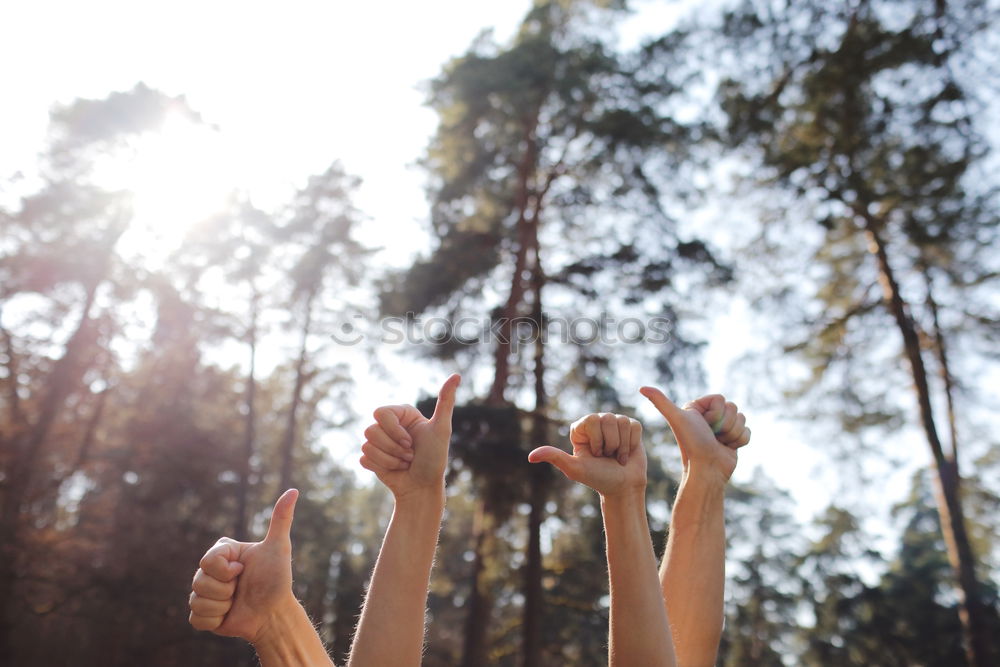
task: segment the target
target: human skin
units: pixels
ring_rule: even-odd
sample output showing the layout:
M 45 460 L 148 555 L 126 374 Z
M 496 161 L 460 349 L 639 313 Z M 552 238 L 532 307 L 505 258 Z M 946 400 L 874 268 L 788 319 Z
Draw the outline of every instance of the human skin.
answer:
M 375 410 L 376 422 L 366 429 L 361 464 L 374 472 L 395 496 L 395 506 L 367 594 L 348 663 L 357 667 L 392 665 L 419 665 L 422 654 L 427 587 L 444 506 L 444 477 L 451 431 L 451 418 L 459 376 L 453 375 L 444 383 L 434 415 L 429 421 L 411 406 L 387 406 Z M 305 611 L 293 595 L 290 533 L 298 492 L 290 489 L 276 503 L 266 538 L 259 542 L 239 542 L 223 536 L 202 558 L 192 584 L 190 625 L 223 636 L 243 638 L 254 645 L 263 667 L 325 667 L 333 664 Z
M 456 389 L 462 378 L 453 374 L 442 386 L 433 416 L 429 420 L 411 405 L 387 406 L 374 411 L 376 422 L 365 431 L 366 441 L 362 446 L 361 465 L 374 473 L 394 495 L 395 507 L 371 580 L 349 659 L 349 666 L 418 666 L 423 652 L 425 612 L 429 583 L 445 502 L 444 474 L 446 470 Z
M 194 628 L 229 637 L 239 637 L 253 644 L 263 667 L 311 667 L 333 665 L 303 606 L 296 599 L 292 591 L 291 543 L 290 534 L 298 492 L 292 488 L 283 494 L 275 504 L 267 534 L 261 542 L 241 542 L 223 537 L 205 553 L 194 576 L 189 601 L 190 611 L 189 622 Z
M 604 414 L 589 414 L 573 424 L 570 431 L 572 454 L 551 446 L 538 447 L 528 455 L 531 463 L 547 462 L 555 466 L 571 480 L 587 485 L 600 495 L 606 538 L 610 599 L 609 644 L 609 667 L 622 667 L 638 665 L 671 667 L 676 664 L 666 608 L 661 597 L 655 558 L 646 516 L 645 499 L 647 461 L 641 440 L 642 428 L 639 422 L 622 415 Z
M 679 408 L 656 388 L 643 387 L 640 391 L 664 417 L 675 436 L 681 452 L 683 467 L 682 479 L 672 511 L 667 547 L 659 571 L 660 586 L 668 614 L 678 665 L 685 667 L 709 667 L 715 664 L 724 621 L 725 539 L 724 504 L 725 487 L 737 465 L 738 449 L 750 441 L 750 433 L 745 417 L 734 404 L 718 393 L 702 397 Z

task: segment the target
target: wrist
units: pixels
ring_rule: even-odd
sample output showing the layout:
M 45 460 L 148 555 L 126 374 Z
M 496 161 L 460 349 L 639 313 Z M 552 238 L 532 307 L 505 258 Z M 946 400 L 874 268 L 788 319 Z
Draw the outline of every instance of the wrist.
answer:
M 638 486 L 630 486 L 616 491 L 612 493 L 599 493 L 602 507 L 629 508 L 637 506 L 645 507 L 645 498 L 646 484 Z
M 267 621 L 252 642 L 262 665 L 283 665 L 287 667 L 312 667 L 332 665 L 323 643 L 304 608 L 290 591 L 272 609 Z
M 443 511 L 446 498 L 444 482 L 442 478 L 441 484 L 417 487 L 394 496 L 395 505 L 398 510 L 408 510 L 412 508 L 438 508 Z
M 290 589 L 277 603 L 273 605 L 255 636 L 247 639 L 258 649 L 268 649 L 280 645 L 286 635 L 288 626 L 293 622 L 296 614 L 304 613 L 304 609 Z
M 730 475 L 709 461 L 690 460 L 684 470 L 683 479 L 687 483 L 703 487 L 707 490 L 723 493 L 729 479 Z

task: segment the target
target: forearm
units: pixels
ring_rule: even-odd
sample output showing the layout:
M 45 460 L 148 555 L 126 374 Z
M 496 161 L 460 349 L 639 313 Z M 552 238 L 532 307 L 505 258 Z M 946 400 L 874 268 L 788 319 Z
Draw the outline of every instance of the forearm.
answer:
M 604 517 L 610 585 L 609 666 L 653 665 L 674 666 L 675 662 L 666 611 L 657 583 L 656 563 L 646 518 L 644 492 L 640 490 L 622 497 L 602 498 L 602 513 Z
M 678 661 L 682 667 L 714 666 L 722 631 L 724 613 L 725 543 L 724 502 L 725 480 L 714 471 L 702 469 L 693 464 L 685 472 L 672 512 L 668 541 L 660 573 L 660 578 Z
M 262 667 L 329 667 L 333 665 L 319 636 L 301 604 L 289 593 L 288 597 L 274 614 L 254 645 Z
M 397 502 L 373 573 L 348 663 L 352 667 L 420 665 L 424 638 L 424 622 L 428 587 L 444 506 L 444 488 L 424 494 L 408 497 Z

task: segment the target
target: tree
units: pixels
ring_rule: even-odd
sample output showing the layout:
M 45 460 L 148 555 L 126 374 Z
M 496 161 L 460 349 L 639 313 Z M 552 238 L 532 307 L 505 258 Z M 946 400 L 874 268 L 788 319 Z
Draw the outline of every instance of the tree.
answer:
M 463 665 L 481 664 L 485 655 L 489 584 L 480 579 L 491 533 L 505 522 L 499 505 L 487 506 L 491 486 L 501 486 L 512 497 L 511 479 L 527 480 L 523 496 L 528 506 L 522 633 L 522 664 L 539 664 L 542 563 L 540 532 L 551 479 L 544 468 L 527 469 L 522 463 L 530 442 L 549 441 L 559 413 L 572 403 L 572 393 L 597 395 L 605 409 L 619 403 L 614 388 L 597 375 L 622 349 L 594 339 L 560 347 L 546 342 L 559 311 L 564 332 L 574 317 L 605 323 L 608 311 L 673 322 L 675 313 L 660 295 L 674 287 L 672 276 L 689 264 L 704 271 L 710 281 L 728 277 L 704 243 L 677 239 L 649 172 L 667 166 L 689 130 L 657 111 L 658 91 L 636 86 L 633 67 L 604 44 L 593 25 L 610 17 L 586 3 L 538 2 L 528 13 L 511 45 L 501 48 L 482 35 L 467 54 L 450 62 L 430 87 L 430 103 L 442 119 L 424 162 L 431 175 L 431 223 L 438 247 L 388 284 L 382 307 L 387 314 L 417 316 L 429 311 L 445 312 L 453 324 L 475 312 L 487 324 L 477 331 L 448 329 L 449 341 L 433 349 L 440 358 L 476 354 L 475 340 L 491 339 L 492 382 L 479 409 L 485 427 L 496 429 L 505 410 L 530 400 L 513 452 L 496 451 L 497 461 L 476 471 L 481 486 L 474 540 L 477 546 Z M 672 341 L 653 346 L 659 362 L 686 344 L 675 329 Z M 610 283 L 621 297 L 611 301 L 587 302 Z M 516 476 L 498 460 L 522 461 Z M 505 285 L 503 294 L 484 302 L 483 293 L 493 296 L 496 283 Z M 558 403 L 549 398 L 554 384 L 562 386 Z
M 191 633 L 183 594 L 199 556 L 219 535 L 257 531 L 265 518 L 255 509 L 269 507 L 286 449 L 289 396 L 298 396 L 291 466 L 284 474 L 302 489 L 295 539 L 301 541 L 295 589 L 319 621 L 333 625 L 335 648 L 349 645 L 352 620 L 381 532 L 370 511 L 385 497 L 355 488 L 352 474 L 342 470 L 315 444 L 318 424 L 337 424 L 346 418 L 337 389 L 345 384 L 338 366 L 321 375 L 293 362 L 259 370 L 254 361 L 263 333 L 275 319 L 288 319 L 287 299 L 267 288 L 279 283 L 312 294 L 314 306 L 336 312 L 351 283 L 363 270 L 363 253 L 349 236 L 356 215 L 347 198 L 350 181 L 337 166 L 314 178 L 282 216 L 256 209 L 245 196 L 234 196 L 228 209 L 207 220 L 173 220 L 190 232 L 154 262 L 122 241 L 140 224 L 124 185 L 110 177 L 144 148 L 144 135 L 178 113 L 197 122 L 181 98 L 170 98 L 140 85 L 135 90 L 56 108 L 38 191 L 26 193 L 16 210 L 0 212 L 5 234 L 0 249 L 0 494 L 2 504 L 0 662 L 15 664 L 197 665 L 253 663 L 250 647 Z M 249 346 L 249 374 L 233 362 L 231 339 Z M 314 345 L 319 329 L 306 330 Z
M 962 601 L 960 608 L 970 665 L 989 665 L 993 648 L 983 626 L 987 614 L 961 502 L 958 435 L 948 443 L 941 437 L 935 391 L 948 412 L 953 412 L 956 377 L 947 351 L 960 348 L 957 340 L 981 338 L 998 320 L 994 304 L 981 303 L 987 316 L 964 317 L 972 310 L 957 304 L 982 295 L 979 286 L 997 271 L 983 245 L 997 242 L 993 189 L 978 187 L 971 177 L 986 148 L 976 129 L 970 84 L 956 75 L 957 64 L 969 55 L 967 48 L 992 24 L 993 10 L 978 3 L 850 3 L 839 7 L 807 2 L 777 13 L 766 3 L 744 2 L 724 14 L 721 30 L 738 74 L 721 81 L 718 94 L 727 120 L 728 142 L 756 160 L 759 184 L 783 188 L 800 201 L 797 210 L 819 223 L 823 239 L 815 254 L 814 292 L 807 316 L 807 336 L 785 347 L 814 359 L 813 389 L 834 378 L 834 369 L 863 358 L 872 363 L 855 342 L 861 339 L 875 356 L 885 350 L 879 327 L 891 326 L 899 334 L 909 382 L 914 388 L 917 421 L 932 455 L 938 488 L 938 512 Z M 834 390 L 849 401 L 848 424 L 854 430 L 887 423 L 885 415 L 908 410 L 883 399 L 867 406 L 865 399 L 879 383 L 870 377 L 854 385 Z M 943 331 L 939 314 L 946 309 L 962 326 Z M 883 379 L 896 378 L 894 361 L 883 359 L 890 369 Z M 941 302 L 940 294 L 954 295 L 954 306 Z M 933 364 L 937 364 L 941 382 L 934 382 Z
M 350 202 L 350 191 L 357 185 L 356 180 L 347 176 L 338 164 L 333 164 L 323 174 L 311 177 L 307 185 L 295 195 L 287 221 L 276 229 L 275 233 L 286 245 L 284 273 L 289 279 L 291 309 L 298 311 L 300 342 L 294 370 L 294 383 L 287 411 L 286 425 L 282 441 L 279 489 L 292 486 L 291 474 L 304 391 L 318 371 L 310 368 L 310 354 L 317 356 L 320 351 L 308 349 L 317 329 L 316 315 L 320 305 L 328 320 L 327 325 L 346 318 L 345 313 L 351 305 L 343 296 L 351 286 L 356 286 L 362 276 L 364 259 L 368 252 L 351 237 L 360 215 Z
M 7 413 L 3 437 L 2 497 L 0 510 L 0 600 L 4 601 L 4 621 L 0 626 L 0 661 L 9 654 L 9 634 L 19 602 L 13 590 L 22 553 L 18 551 L 34 507 L 50 506 L 59 484 L 45 478 L 47 457 L 54 455 L 55 431 L 72 398 L 85 403 L 101 392 L 90 392 L 87 384 L 100 380 L 100 359 L 109 357 L 108 342 L 114 334 L 114 319 L 109 308 L 97 299 L 105 291 L 127 299 L 134 285 L 124 280 L 136 267 L 125 266 L 116 248 L 130 221 L 130 202 L 125 192 L 106 189 L 100 181 L 95 155 L 103 151 L 128 151 L 129 142 L 160 125 L 171 108 L 196 119 L 183 102 L 139 85 L 130 92 L 113 94 L 105 100 L 81 100 L 53 111 L 51 144 L 44 156 L 41 189 L 22 198 L 18 210 L 4 213 L 5 241 L 0 267 L 5 318 L 23 309 L 16 299 L 36 294 L 43 298 L 42 317 L 35 318 L 47 333 L 46 340 L 35 340 L 4 330 L 7 369 L 4 402 Z M 63 336 L 61 323 L 67 317 L 74 322 L 68 334 Z M 20 381 L 26 374 L 34 379 L 26 385 Z M 95 408 L 95 420 L 103 413 Z

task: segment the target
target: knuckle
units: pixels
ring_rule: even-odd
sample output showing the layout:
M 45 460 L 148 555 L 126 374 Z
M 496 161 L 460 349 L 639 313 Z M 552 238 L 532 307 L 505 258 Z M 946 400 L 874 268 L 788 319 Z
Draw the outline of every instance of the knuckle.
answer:
M 377 431 L 377 424 L 372 424 L 365 428 L 363 433 L 366 438 L 370 440 L 375 432 Z

